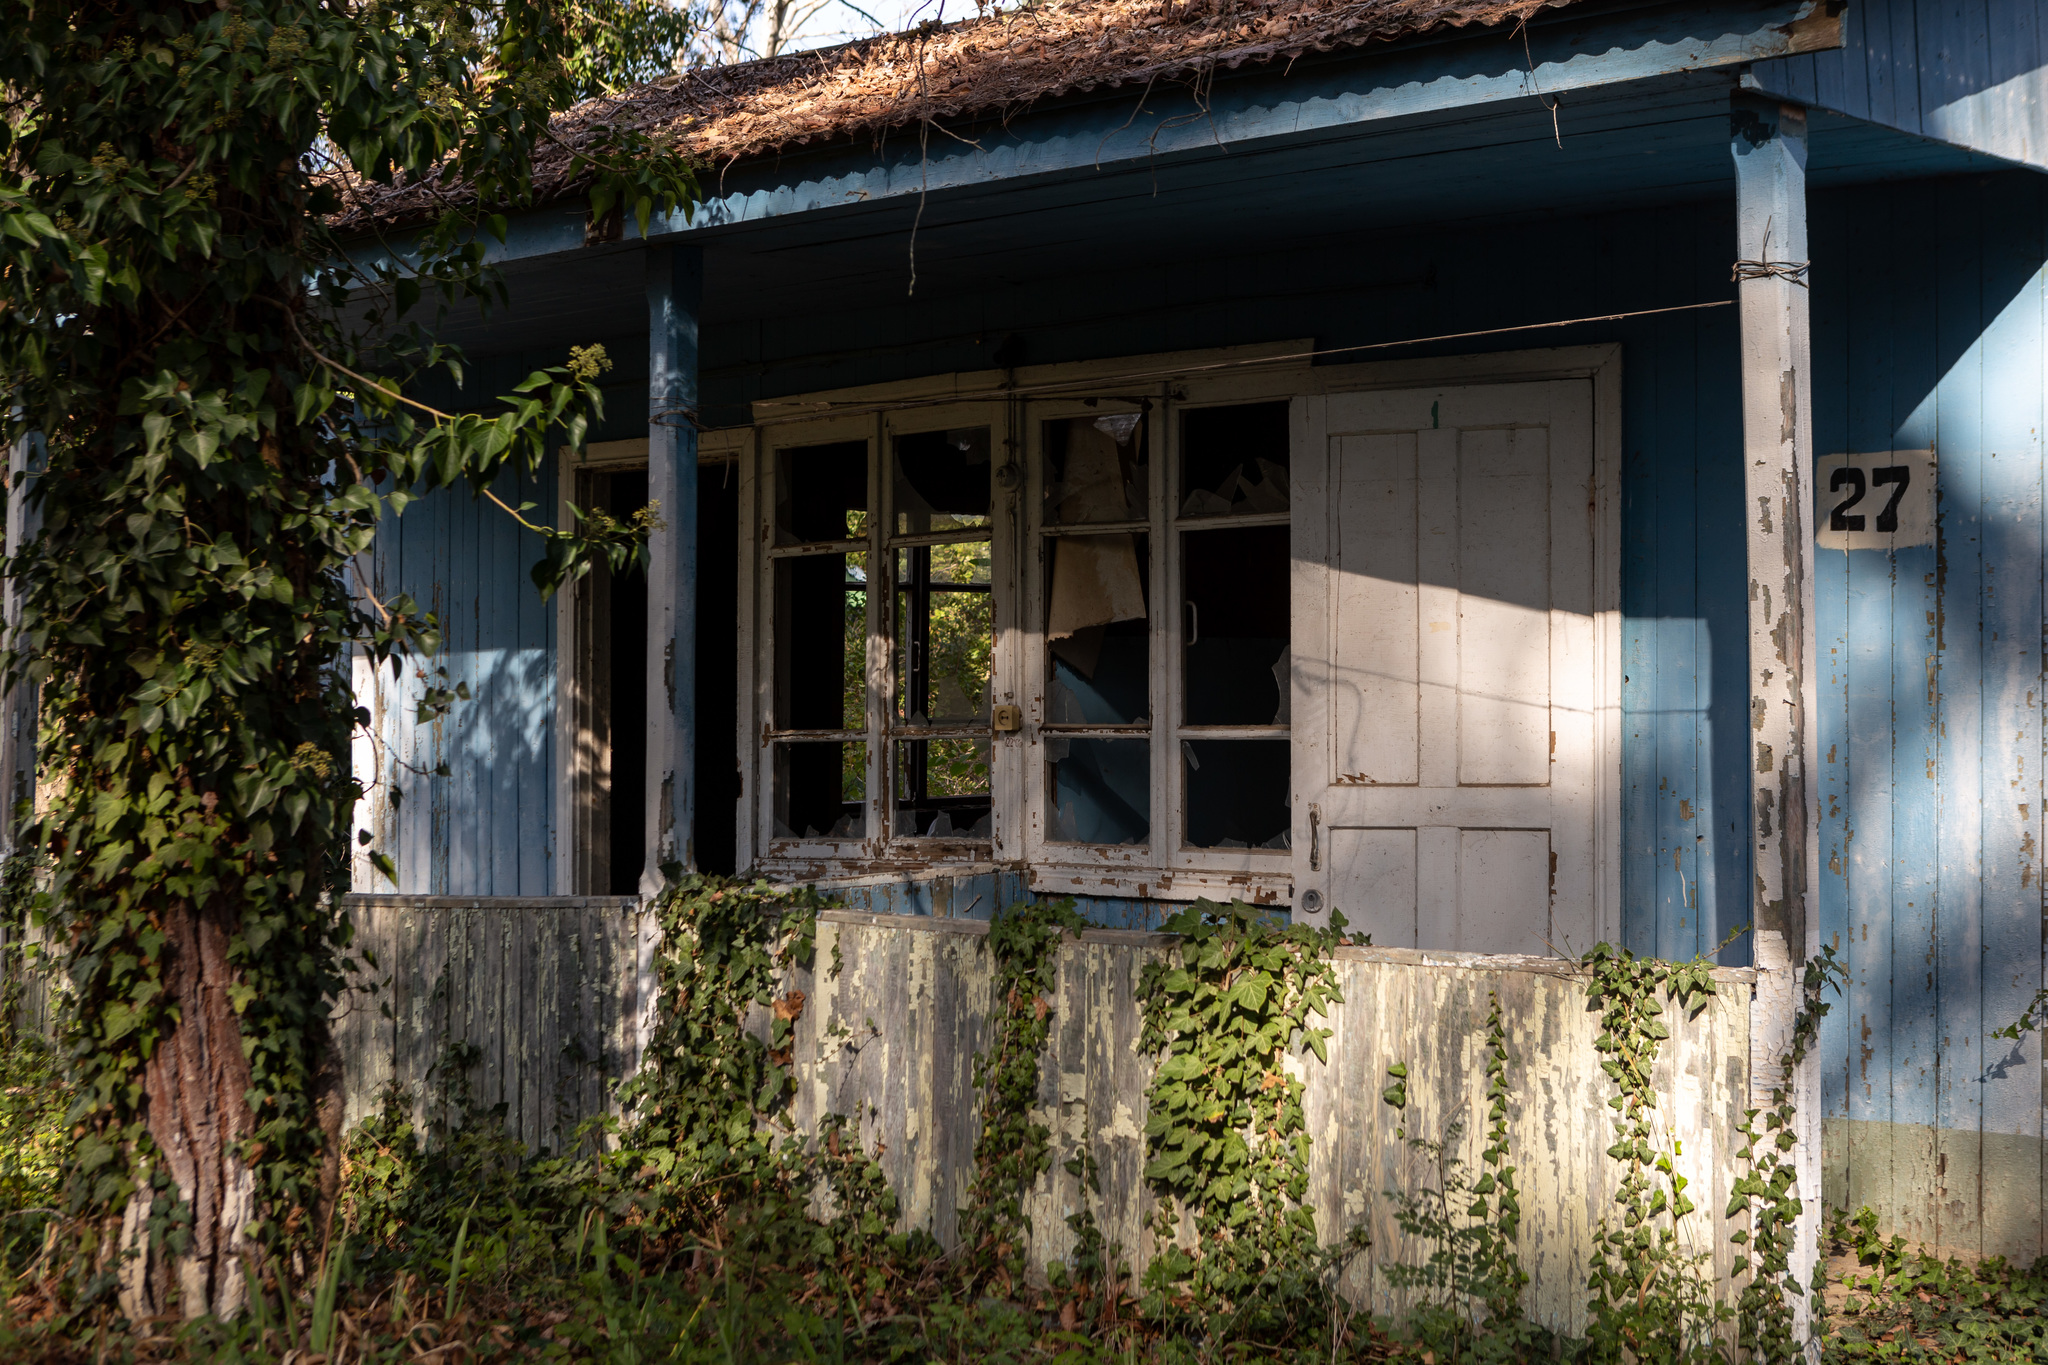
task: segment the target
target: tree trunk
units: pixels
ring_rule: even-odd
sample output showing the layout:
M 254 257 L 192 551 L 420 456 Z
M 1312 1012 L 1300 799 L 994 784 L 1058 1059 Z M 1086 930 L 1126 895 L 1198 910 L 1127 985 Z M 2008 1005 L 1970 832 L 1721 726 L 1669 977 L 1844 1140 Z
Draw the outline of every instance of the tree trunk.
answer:
M 133 1321 L 181 1310 L 187 1318 L 209 1313 L 233 1317 L 247 1300 L 246 1270 L 261 1250 L 244 1232 L 258 1214 L 254 1177 L 241 1149 L 255 1124 L 248 1103 L 251 1073 L 242 1045 L 240 1022 L 227 992 L 234 979 L 227 957 L 230 933 L 217 917 L 229 908 L 218 903 L 208 912 L 177 903 L 166 917 L 165 982 L 168 1002 L 179 1014 L 142 1073 L 148 1129 L 181 1196 L 191 1209 L 190 1242 L 183 1254 L 166 1260 L 142 1242 L 152 1192 L 139 1189 L 123 1222 L 123 1250 L 134 1249 L 131 1273 L 124 1274 L 123 1310 Z

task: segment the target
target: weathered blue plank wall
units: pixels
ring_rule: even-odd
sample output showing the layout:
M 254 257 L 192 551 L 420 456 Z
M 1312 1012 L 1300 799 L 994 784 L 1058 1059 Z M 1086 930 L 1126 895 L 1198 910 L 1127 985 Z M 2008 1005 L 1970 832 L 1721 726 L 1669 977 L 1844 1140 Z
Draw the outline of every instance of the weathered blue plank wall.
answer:
M 396 888 L 359 860 L 354 880 L 357 891 L 504 896 L 552 895 L 555 611 L 542 602 L 526 571 L 543 554 L 538 537 L 517 527 L 502 509 L 459 489 L 415 501 L 401 517 L 386 517 L 372 552 L 372 589 L 382 600 L 404 592 L 439 617 L 445 640 L 437 658 L 411 661 L 397 680 L 386 667 L 358 702 L 371 710 L 373 740 L 358 741 L 357 772 L 375 771 L 377 781 L 360 808 L 361 822 L 399 865 Z M 555 476 L 552 457 L 537 474 L 507 473 L 492 490 L 510 505 L 554 503 Z M 414 711 L 425 688 L 467 686 L 470 696 L 437 721 L 418 725 Z
M 1754 82 L 1770 93 L 2033 166 L 2048 168 L 2048 34 L 2039 0 L 1855 0 L 1846 8 L 1842 48 L 1755 63 Z
M 1821 665 L 1822 931 L 1851 967 L 1849 996 L 1824 1024 L 1828 1200 L 1873 1205 L 1910 1237 L 1962 1250 L 2031 1258 L 2043 1251 L 2042 1067 L 2037 1037 L 2017 1046 L 1986 1035 L 2016 1018 L 2042 982 L 2043 573 L 2044 261 L 2048 261 L 2048 180 L 2014 174 L 1824 196 L 1813 217 L 1816 440 L 1822 452 L 1935 448 L 1939 462 L 1940 544 L 1896 553 L 1819 551 L 1817 601 Z

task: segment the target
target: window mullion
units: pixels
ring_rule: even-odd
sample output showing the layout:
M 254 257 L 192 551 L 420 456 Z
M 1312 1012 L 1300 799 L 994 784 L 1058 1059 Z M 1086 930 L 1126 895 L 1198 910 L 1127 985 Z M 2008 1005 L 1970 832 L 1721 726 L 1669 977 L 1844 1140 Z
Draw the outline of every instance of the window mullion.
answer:
M 1026 619 L 1022 588 L 1028 540 L 1019 511 L 1028 498 L 1028 479 L 999 477 L 1006 467 L 1020 476 L 1026 464 L 1018 402 L 1008 399 L 990 410 L 990 428 L 994 437 L 990 555 L 993 635 L 990 696 L 993 704 L 1021 704 L 1024 700 L 1019 661 L 1022 622 Z M 994 730 L 992 711 L 990 737 L 991 841 L 995 859 L 1022 857 L 1022 830 L 1027 826 L 1028 791 L 1021 729 L 1005 733 Z
M 1183 659 L 1179 646 L 1181 609 L 1179 575 L 1180 552 L 1173 523 L 1173 480 L 1170 433 L 1177 415 L 1169 397 L 1161 397 L 1156 419 L 1146 423 L 1152 471 L 1149 508 L 1153 613 L 1152 688 L 1152 728 L 1153 812 L 1149 845 L 1153 866 L 1164 869 L 1173 867 L 1182 842 L 1181 770 L 1178 758 L 1177 721 Z
M 866 716 L 867 750 L 867 827 L 871 845 L 878 847 L 894 835 L 889 823 L 894 803 L 889 799 L 890 765 L 888 721 L 894 701 L 891 641 L 893 632 L 894 574 L 887 533 L 893 518 L 893 498 L 886 413 L 878 412 L 873 417 L 868 473 L 867 566 Z

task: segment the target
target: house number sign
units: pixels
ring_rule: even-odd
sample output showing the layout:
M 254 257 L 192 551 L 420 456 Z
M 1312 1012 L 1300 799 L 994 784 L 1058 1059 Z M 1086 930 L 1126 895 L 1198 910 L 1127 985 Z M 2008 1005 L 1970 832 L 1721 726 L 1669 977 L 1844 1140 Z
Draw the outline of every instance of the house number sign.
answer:
M 1842 550 L 1888 550 L 1935 544 L 1936 460 L 1932 450 L 1904 450 L 1856 454 L 1835 454 L 1821 458 L 1817 465 L 1815 523 L 1818 547 Z

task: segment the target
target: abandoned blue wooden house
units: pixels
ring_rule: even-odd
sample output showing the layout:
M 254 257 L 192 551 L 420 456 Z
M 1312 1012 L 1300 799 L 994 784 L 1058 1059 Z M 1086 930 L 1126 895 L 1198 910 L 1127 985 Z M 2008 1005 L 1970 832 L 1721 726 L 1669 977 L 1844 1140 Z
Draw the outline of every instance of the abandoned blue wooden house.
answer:
M 1385 1062 L 1432 1055 L 1446 1115 L 1481 1067 L 1471 1038 L 1493 988 L 1515 1016 L 1516 1132 L 1540 1185 L 1526 1235 L 1539 1308 L 1569 1326 L 1601 1200 L 1606 1095 L 1569 961 L 1603 939 L 1667 959 L 1719 954 L 1721 994 L 1660 1062 L 1665 1119 L 1722 1207 L 1742 1108 L 1775 1083 L 1801 962 L 1831 944 L 1851 976 L 1795 1086 L 1808 1240 L 1823 1197 L 1943 1249 L 2033 1259 L 2044 1243 L 2043 1071 L 2038 1039 L 1992 1040 L 2042 988 L 2048 308 L 2048 24 L 2038 0 L 1056 0 L 939 28 L 665 80 L 580 113 L 661 130 L 702 154 L 704 203 L 650 229 L 593 221 L 567 178 L 498 245 L 512 304 L 450 330 L 473 358 L 466 402 L 595 341 L 615 360 L 606 426 L 516 490 L 540 505 L 660 506 L 650 567 L 540 600 L 526 575 L 540 548 L 488 504 L 437 494 L 385 529 L 373 576 L 441 613 L 447 649 L 399 682 L 362 673 L 364 824 L 399 867 L 395 888 L 362 868 L 354 910 L 393 974 L 392 1019 L 361 1011 L 345 1027 L 359 1084 L 420 1079 L 433 1030 L 477 1044 L 476 1083 L 537 1144 L 632 1062 L 654 944 L 637 911 L 663 863 L 835 886 L 846 976 L 816 983 L 801 1059 L 809 1114 L 861 1098 L 913 1217 L 949 1233 L 974 1119 L 967 1061 L 988 999 L 975 936 L 997 905 L 1071 895 L 1102 929 L 1072 946 L 1044 1103 L 1065 1140 L 1097 1144 L 1125 1245 L 1141 1245 L 1143 1060 L 1131 1053 L 1131 968 L 1175 904 L 1237 896 L 1313 922 L 1340 911 L 1372 946 L 1343 950 L 1347 1001 L 1310 1097 L 1326 1236 L 1397 1160 L 1377 1095 Z M 475 698 L 423 728 L 412 704 L 441 669 Z M 831 1019 L 870 1027 L 857 1057 L 825 1037 Z M 405 190 L 361 210 L 402 222 Z

